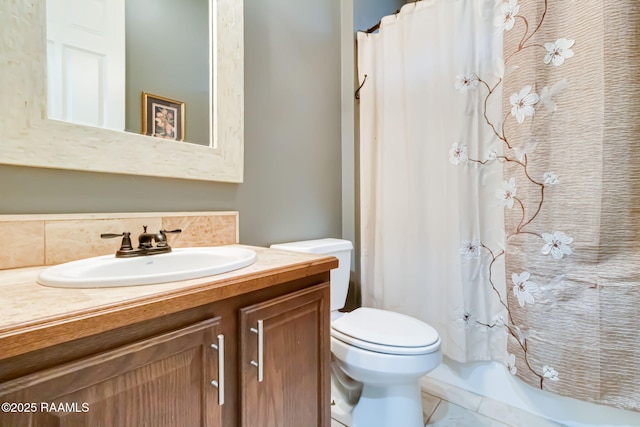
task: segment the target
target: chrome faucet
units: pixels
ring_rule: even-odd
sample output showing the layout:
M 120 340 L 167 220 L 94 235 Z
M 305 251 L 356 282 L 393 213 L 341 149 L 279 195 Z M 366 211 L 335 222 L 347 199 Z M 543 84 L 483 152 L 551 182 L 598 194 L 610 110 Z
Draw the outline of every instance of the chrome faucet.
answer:
M 119 258 L 145 256 L 163 253 L 169 253 L 172 249 L 168 244 L 166 234 L 174 234 L 181 233 L 181 229 L 171 230 L 161 230 L 157 233 L 147 233 L 147 225 L 143 225 L 143 232 L 138 237 L 138 248 L 133 249 L 130 236 L 130 232 L 124 232 L 120 234 L 108 233 L 104 233 L 99 236 L 102 238 L 109 238 L 122 237 L 121 247 L 116 252 L 115 256 Z

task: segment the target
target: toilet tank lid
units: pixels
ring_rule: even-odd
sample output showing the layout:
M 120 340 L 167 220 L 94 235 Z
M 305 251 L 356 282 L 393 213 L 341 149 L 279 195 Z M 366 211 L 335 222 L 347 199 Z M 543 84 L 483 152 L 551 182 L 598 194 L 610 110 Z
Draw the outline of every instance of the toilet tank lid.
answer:
M 353 243 L 347 240 L 332 238 L 322 238 L 324 239 L 308 240 L 277 244 L 270 245 L 270 248 L 299 252 L 318 254 L 326 254 L 335 252 L 353 250 Z

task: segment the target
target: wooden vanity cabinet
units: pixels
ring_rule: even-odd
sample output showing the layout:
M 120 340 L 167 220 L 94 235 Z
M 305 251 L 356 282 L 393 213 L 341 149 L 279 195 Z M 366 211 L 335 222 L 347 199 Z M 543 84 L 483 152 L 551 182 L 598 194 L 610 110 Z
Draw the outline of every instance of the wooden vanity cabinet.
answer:
M 286 284 L 219 301 L 159 319 L 157 323 L 165 325 L 173 319 L 181 325 L 176 329 L 146 337 L 133 342 L 0 383 L 0 402 L 36 403 L 37 409 L 26 414 L 23 406 L 20 413 L 1 412 L 0 426 L 61 427 L 81 426 L 216 427 L 289 427 L 328 427 L 330 422 L 329 397 L 329 282 L 306 285 Z M 63 411 L 50 411 L 51 405 L 72 404 Z M 150 329 L 153 322 L 133 330 Z M 34 356 L 47 358 L 45 349 Z M 128 335 L 126 330 L 117 333 L 124 338 Z M 105 340 L 115 340 L 104 332 Z M 101 334 L 92 340 L 99 343 Z
M 218 351 L 210 346 L 216 342 L 220 329 L 220 318 L 213 318 L 164 334 L 21 378 L 11 384 L 17 390 L 2 396 L 1 401 L 16 403 L 16 413 L 4 412 L 0 415 L 0 425 L 7 426 L 59 427 L 84 426 L 147 426 L 152 427 L 222 426 L 222 407 L 217 404 L 218 392 L 209 382 L 217 377 Z M 25 404 L 37 406 L 26 409 Z
M 330 352 L 328 312 L 330 305 L 327 285 L 323 285 L 240 309 L 240 333 L 241 427 L 328 426 L 330 421 L 329 400 L 330 379 L 326 357 Z

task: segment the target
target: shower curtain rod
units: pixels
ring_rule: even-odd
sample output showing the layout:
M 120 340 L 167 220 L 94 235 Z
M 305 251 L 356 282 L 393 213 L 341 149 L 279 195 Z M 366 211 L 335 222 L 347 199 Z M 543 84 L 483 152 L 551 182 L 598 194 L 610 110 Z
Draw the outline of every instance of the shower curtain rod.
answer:
M 380 26 L 382 19 L 378 22 L 378 23 L 368 29 L 363 31 L 364 32 L 368 34 L 372 33 L 376 31 L 380 28 Z M 401 9 L 402 8 L 398 9 L 394 12 L 394 15 L 397 15 L 400 11 Z M 413 3 L 416 3 L 423 0 L 414 0 Z

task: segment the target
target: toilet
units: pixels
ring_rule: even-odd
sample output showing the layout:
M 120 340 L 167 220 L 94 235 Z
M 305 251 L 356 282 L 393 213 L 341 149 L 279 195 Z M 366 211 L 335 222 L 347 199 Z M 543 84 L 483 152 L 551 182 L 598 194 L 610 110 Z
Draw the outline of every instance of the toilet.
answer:
M 403 314 L 374 308 L 362 307 L 348 313 L 339 312 L 345 305 L 348 292 L 352 243 L 346 240 L 328 238 L 315 240 L 275 244 L 270 248 L 335 256 L 339 261 L 339 267 L 330 272 L 331 310 L 332 394 L 332 417 L 352 427 L 424 427 L 419 379 L 441 363 L 440 338 L 436 330 L 424 322 Z

